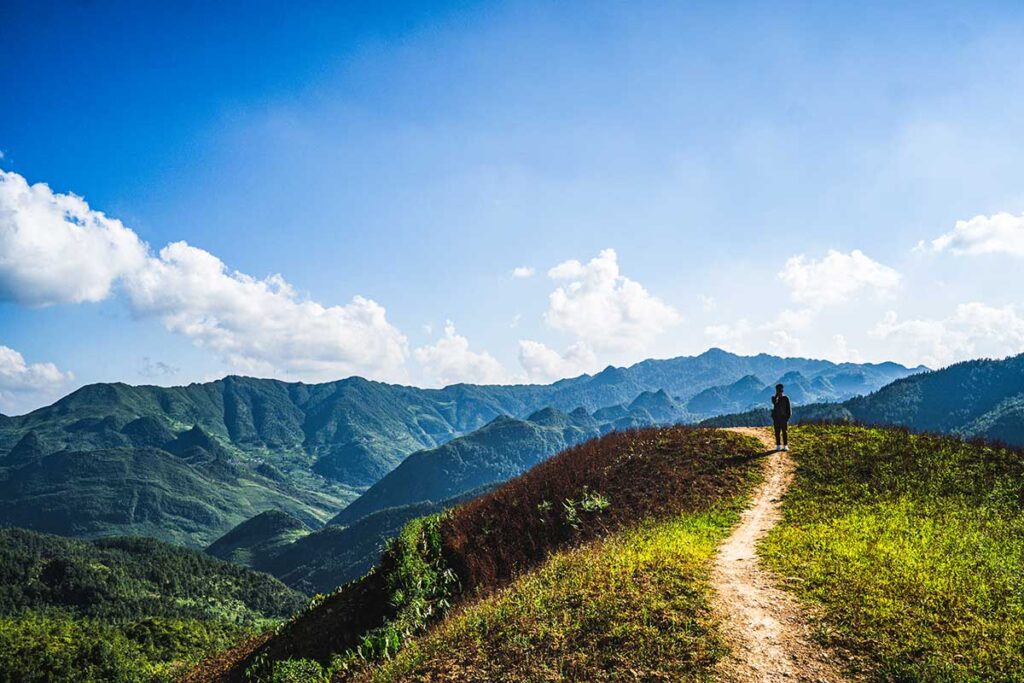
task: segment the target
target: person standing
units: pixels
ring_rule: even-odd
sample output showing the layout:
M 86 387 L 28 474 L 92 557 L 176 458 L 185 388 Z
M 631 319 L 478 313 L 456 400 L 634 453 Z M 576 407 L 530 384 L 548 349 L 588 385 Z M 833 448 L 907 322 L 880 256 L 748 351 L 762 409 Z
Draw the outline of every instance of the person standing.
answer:
M 771 397 L 772 405 L 772 409 L 771 413 L 773 422 L 776 442 L 776 450 L 783 450 L 788 451 L 788 422 L 791 417 L 791 405 L 789 397 L 783 393 L 784 388 L 783 384 L 777 384 L 775 388 L 777 392 Z

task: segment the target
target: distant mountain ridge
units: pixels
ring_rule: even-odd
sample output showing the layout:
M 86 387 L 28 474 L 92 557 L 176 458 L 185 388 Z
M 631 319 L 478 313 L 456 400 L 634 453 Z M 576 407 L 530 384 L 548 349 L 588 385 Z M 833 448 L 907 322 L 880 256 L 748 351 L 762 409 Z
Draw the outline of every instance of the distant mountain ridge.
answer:
M 869 390 L 916 371 L 894 364 L 836 364 L 826 361 L 763 355 L 744 357 L 713 349 L 698 356 L 653 360 L 543 385 L 487 386 L 460 384 L 438 389 L 421 389 L 353 378 L 315 385 L 231 376 L 214 382 L 175 387 L 133 386 L 118 383 L 87 385 L 49 406 L 22 416 L 0 418 L 0 523 L 86 538 L 117 534 L 143 535 L 203 547 L 245 520 L 269 509 L 282 510 L 312 528 L 324 524 L 414 452 L 434 450 L 505 417 L 523 419 L 548 408 L 576 417 L 576 428 L 588 431 L 698 420 L 714 413 L 693 411 L 687 403 L 703 390 L 728 385 L 748 375 L 774 379 L 796 371 L 810 383 L 822 379 L 837 387 L 842 376 Z
M 898 425 L 921 431 L 951 433 L 967 438 L 982 438 L 1024 446 L 1024 354 L 998 360 L 984 359 L 961 362 L 936 371 L 927 372 L 900 379 L 868 395 L 855 397 L 841 403 L 795 405 L 794 421 L 854 421 L 879 425 Z M 769 418 L 766 408 L 708 419 L 703 424 L 711 426 L 733 426 L 766 424 Z

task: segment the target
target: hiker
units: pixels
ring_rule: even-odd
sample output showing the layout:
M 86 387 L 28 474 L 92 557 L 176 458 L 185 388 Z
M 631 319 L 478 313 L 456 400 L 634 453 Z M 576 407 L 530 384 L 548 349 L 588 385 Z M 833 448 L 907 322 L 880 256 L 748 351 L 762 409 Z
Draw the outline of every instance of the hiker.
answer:
M 789 397 L 783 393 L 784 386 L 780 383 L 775 386 L 776 391 L 771 399 L 773 408 L 771 412 L 774 428 L 776 443 L 776 451 L 781 450 L 788 451 L 788 422 L 791 416 L 791 405 Z

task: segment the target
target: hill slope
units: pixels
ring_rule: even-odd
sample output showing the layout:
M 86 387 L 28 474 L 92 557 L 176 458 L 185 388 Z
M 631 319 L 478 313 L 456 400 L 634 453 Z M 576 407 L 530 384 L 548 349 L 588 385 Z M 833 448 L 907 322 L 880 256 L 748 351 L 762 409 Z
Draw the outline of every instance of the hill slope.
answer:
M 704 547 L 709 549 L 735 518 L 735 505 L 752 480 L 757 467 L 749 456 L 759 448 L 757 441 L 732 434 L 676 428 L 628 433 L 614 433 L 568 450 L 486 495 L 458 507 L 449 515 L 412 521 L 383 555 L 381 565 L 358 581 L 350 583 L 249 652 L 235 651 L 194 671 L 189 680 L 260 680 L 293 667 L 312 667 L 313 663 L 286 660 L 306 657 L 326 666 L 333 658 L 339 676 L 352 676 L 379 657 L 393 655 L 402 641 L 442 615 L 453 601 L 484 595 L 509 584 L 545 562 L 549 555 L 630 529 L 646 519 L 671 524 L 641 543 L 647 548 L 659 545 L 657 539 L 677 537 L 678 546 L 653 564 L 661 568 L 670 556 L 686 562 L 663 579 L 678 587 L 702 571 L 706 550 L 691 558 L 686 548 L 689 538 L 705 537 Z M 682 618 L 707 619 L 700 593 L 684 593 L 674 608 Z M 653 659 L 654 650 L 636 656 L 643 666 L 668 666 Z M 618 596 L 611 596 L 604 629 L 624 622 L 611 619 Z M 710 637 L 706 623 L 694 627 L 694 639 L 701 642 Z M 648 594 L 642 583 L 636 586 L 640 594 Z M 681 520 L 681 511 L 693 516 Z

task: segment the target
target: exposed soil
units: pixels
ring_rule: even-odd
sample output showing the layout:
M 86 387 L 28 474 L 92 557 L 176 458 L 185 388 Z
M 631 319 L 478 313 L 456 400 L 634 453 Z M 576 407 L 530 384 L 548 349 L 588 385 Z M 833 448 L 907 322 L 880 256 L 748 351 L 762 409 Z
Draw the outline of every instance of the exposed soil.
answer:
M 739 683 L 787 681 L 838 683 L 845 680 L 834 657 L 814 642 L 806 613 L 791 596 L 777 587 L 775 577 L 761 567 L 756 550 L 757 544 L 780 519 L 781 499 L 792 481 L 795 465 L 788 452 L 774 451 L 775 443 L 769 429 L 741 427 L 730 430 L 759 438 L 772 453 L 764 461 L 764 481 L 754 495 L 750 506 L 743 514 L 740 522 L 720 548 L 714 563 L 711 581 L 716 593 L 714 606 L 731 647 L 730 655 L 719 663 L 718 674 L 722 680 Z

